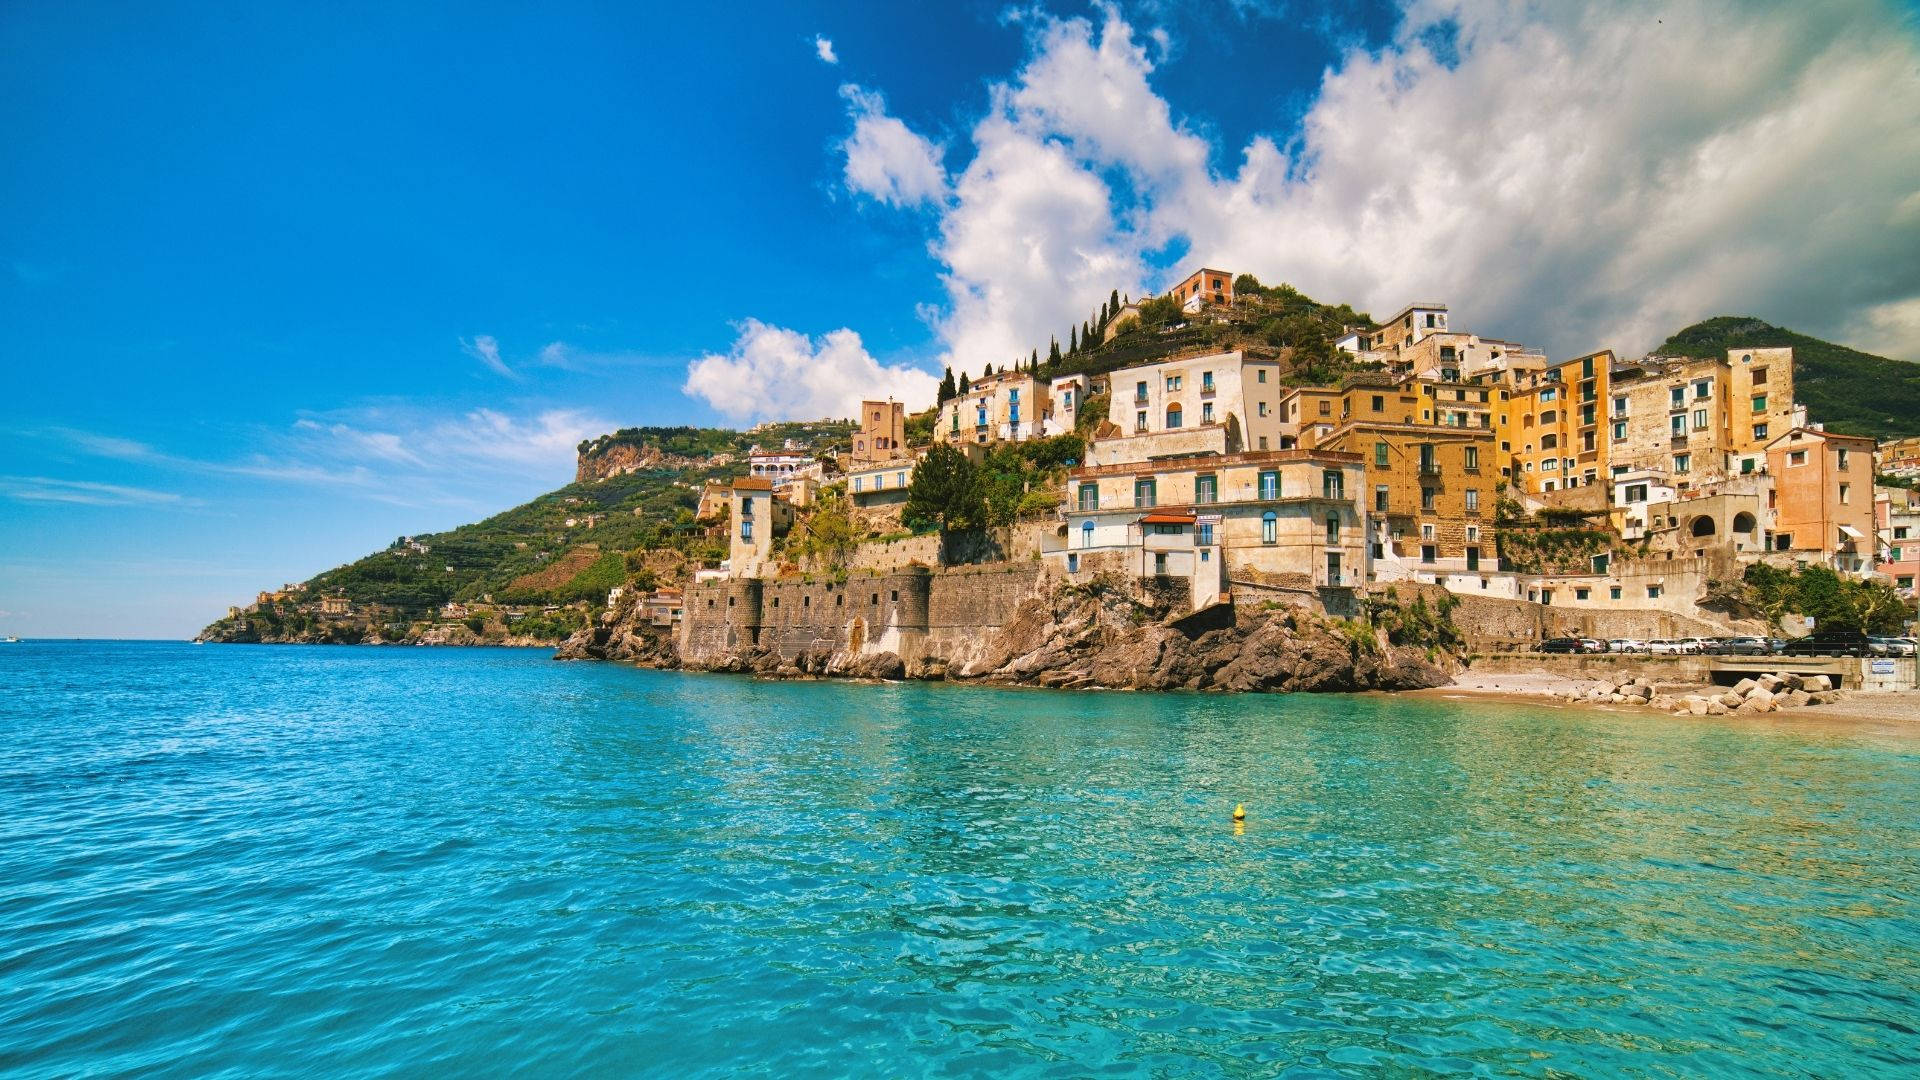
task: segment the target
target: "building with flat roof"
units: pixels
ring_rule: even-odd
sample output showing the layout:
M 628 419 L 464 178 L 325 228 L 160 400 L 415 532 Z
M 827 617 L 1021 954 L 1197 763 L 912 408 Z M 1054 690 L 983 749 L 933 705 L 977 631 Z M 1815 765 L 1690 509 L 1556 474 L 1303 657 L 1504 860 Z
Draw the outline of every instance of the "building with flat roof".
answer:
M 886 399 L 885 401 L 863 401 L 860 406 L 859 425 L 854 434 L 850 458 L 855 463 L 891 460 L 904 452 L 906 445 L 904 404 Z
M 1767 466 L 1773 480 L 1773 550 L 1828 565 L 1837 571 L 1858 575 L 1871 571 L 1875 553 L 1874 485 L 1874 440 L 1868 437 L 1842 435 L 1808 427 L 1797 427 L 1775 438 L 1766 448 Z

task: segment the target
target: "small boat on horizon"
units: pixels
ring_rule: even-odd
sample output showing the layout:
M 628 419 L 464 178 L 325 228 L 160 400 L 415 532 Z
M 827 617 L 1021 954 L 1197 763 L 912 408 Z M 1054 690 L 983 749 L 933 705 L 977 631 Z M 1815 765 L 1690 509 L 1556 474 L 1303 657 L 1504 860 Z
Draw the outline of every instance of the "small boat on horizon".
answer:
M 0 637 L 0 643 L 20 643 L 21 639 L 16 636 L 10 636 Z

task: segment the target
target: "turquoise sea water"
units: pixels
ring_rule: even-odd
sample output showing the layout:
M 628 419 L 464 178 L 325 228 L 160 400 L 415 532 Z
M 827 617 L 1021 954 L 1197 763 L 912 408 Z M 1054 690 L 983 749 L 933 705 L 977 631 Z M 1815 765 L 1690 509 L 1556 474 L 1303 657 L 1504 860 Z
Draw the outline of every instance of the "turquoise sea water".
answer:
M 27 643 L 0 647 L 0 1073 L 9 1076 L 1239 1075 L 1912 1076 L 1920 1066 L 1920 737 L 1357 696 L 1167 696 L 755 681 L 554 662 L 527 651 Z M 1251 812 L 1242 835 L 1228 821 L 1236 801 Z

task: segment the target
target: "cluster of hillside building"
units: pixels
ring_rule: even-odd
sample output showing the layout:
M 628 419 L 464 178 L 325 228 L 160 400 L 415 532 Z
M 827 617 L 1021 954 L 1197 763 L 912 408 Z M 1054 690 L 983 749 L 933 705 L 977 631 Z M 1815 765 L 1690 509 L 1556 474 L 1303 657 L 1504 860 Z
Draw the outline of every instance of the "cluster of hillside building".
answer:
M 931 439 L 977 454 L 994 445 L 1091 430 L 1084 461 L 1069 472 L 1057 520 L 1044 523 L 1043 556 L 1069 576 L 1114 567 L 1145 578 L 1183 579 L 1200 607 L 1242 586 L 1351 591 L 1404 580 L 1438 584 L 1454 591 L 1581 608 L 1652 609 L 1691 615 L 1709 580 L 1737 577 L 1745 563 L 1822 564 L 1850 576 L 1882 575 L 1911 596 L 1920 566 L 1920 505 L 1906 488 L 1876 486 L 1877 473 L 1920 475 L 1920 439 L 1887 444 L 1826 431 L 1795 404 L 1791 348 L 1741 348 L 1710 358 L 1656 356 L 1629 361 L 1605 350 L 1556 362 L 1537 349 L 1456 329 L 1443 303 L 1413 303 L 1374 329 L 1353 330 L 1337 342 L 1357 372 L 1335 386 L 1296 386 L 1282 352 L 1249 348 L 1178 355 L 1094 376 L 1007 371 L 984 377 L 938 407 Z M 817 460 L 755 455 L 750 474 L 714 497 L 730 504 L 731 576 L 773 575 L 772 540 L 828 480 Z M 903 503 L 923 448 L 908 447 L 901 403 L 865 401 L 840 482 L 857 507 Z M 1174 290 L 1189 314 L 1234 303 L 1231 273 L 1204 268 Z M 1552 523 L 1589 538 L 1585 545 L 1556 541 Z

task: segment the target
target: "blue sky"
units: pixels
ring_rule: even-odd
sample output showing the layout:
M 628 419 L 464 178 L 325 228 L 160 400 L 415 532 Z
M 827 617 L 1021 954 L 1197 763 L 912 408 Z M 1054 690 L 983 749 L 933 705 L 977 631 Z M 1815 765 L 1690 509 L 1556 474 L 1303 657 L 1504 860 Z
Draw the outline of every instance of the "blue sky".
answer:
M 259 587 L 303 578 L 408 534 L 446 528 L 519 502 L 569 479 L 574 441 L 615 426 L 823 415 L 876 388 L 916 395 L 944 362 L 978 371 L 1075 324 L 1110 289 L 1149 290 L 1194 258 L 1382 310 L 1418 295 L 1446 297 L 1478 332 L 1530 341 L 1556 351 L 1645 348 L 1692 318 L 1737 309 L 1903 356 L 1920 356 L 1920 107 L 1912 9 L 1817 3 L 1758 13 L 1738 5 L 1596 5 L 1577 14 L 1488 2 L 1399 5 L 774 5 L 727 14 L 681 5 L 466 9 L 9 3 L 0 18 L 0 631 L 28 636 L 184 636 Z

